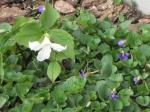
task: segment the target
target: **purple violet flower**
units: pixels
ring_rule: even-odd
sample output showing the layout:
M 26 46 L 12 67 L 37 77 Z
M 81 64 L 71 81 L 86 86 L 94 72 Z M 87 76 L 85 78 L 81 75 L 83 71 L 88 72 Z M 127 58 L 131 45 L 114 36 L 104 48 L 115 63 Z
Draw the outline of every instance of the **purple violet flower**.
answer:
M 85 76 L 85 73 L 82 69 L 80 72 L 80 76 L 83 77 Z
M 140 81 L 140 77 L 138 76 L 134 76 L 136 77 L 133 77 L 134 84 L 136 84 Z
M 117 93 L 115 92 L 117 91 L 112 91 L 109 97 L 110 97 L 111 100 L 116 100 L 118 97 Z
M 117 44 L 119 44 L 117 45 L 121 47 L 125 44 L 126 40 L 121 40 L 120 41 L 119 40 Z
M 37 7 L 37 11 L 40 13 L 42 13 L 45 9 L 46 8 L 42 5 L 40 5 Z
M 129 55 L 130 54 L 123 52 L 119 54 L 118 57 L 120 60 L 127 60 L 129 56 Z

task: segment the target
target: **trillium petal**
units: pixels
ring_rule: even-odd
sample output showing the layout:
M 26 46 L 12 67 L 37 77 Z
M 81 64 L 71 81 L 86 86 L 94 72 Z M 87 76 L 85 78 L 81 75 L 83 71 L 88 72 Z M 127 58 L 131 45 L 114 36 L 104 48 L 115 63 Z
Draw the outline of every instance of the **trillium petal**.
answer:
M 39 61 L 43 61 L 49 58 L 50 56 L 51 50 L 50 46 L 46 45 L 48 46 L 44 46 L 38 53 L 37 60 Z
M 35 42 L 29 42 L 29 48 L 32 50 L 37 51 L 41 49 L 41 46 L 39 42 L 37 41 L 33 41 Z
M 43 42 L 42 40 L 41 46 L 44 47 L 45 45 L 49 45 L 51 43 L 48 37 L 45 36 Z
M 58 52 L 60 52 L 66 49 L 66 45 L 65 47 L 59 44 L 53 43 L 51 43 L 50 46 L 52 49 Z

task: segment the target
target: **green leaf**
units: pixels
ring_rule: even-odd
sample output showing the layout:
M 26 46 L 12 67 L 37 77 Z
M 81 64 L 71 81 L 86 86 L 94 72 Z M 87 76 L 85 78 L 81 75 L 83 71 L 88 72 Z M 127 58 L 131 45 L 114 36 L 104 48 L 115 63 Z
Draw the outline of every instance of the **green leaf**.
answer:
M 97 69 L 101 69 L 101 61 L 97 59 L 94 59 L 94 67 Z
M 16 90 L 17 94 L 21 99 L 22 101 L 25 96 L 29 91 L 32 86 L 32 83 L 30 82 L 25 82 L 23 83 L 17 83 L 15 87 L 16 87 Z
M 121 89 L 123 90 L 119 91 L 119 95 L 122 102 L 124 106 L 129 106 L 130 104 L 130 96 L 133 95 L 133 91 L 130 89 Z
M 64 92 L 61 88 L 57 87 L 56 86 L 53 92 L 52 90 L 52 95 L 55 99 L 57 103 L 62 104 L 65 102 L 66 102 L 67 98 L 66 94 Z
M 132 47 L 134 47 L 140 45 L 142 42 L 140 38 L 140 35 L 138 33 L 134 32 L 129 32 L 127 36 L 127 43 Z
M 30 94 L 30 98 L 29 98 L 34 104 L 38 104 L 43 103 L 43 101 L 49 100 L 50 98 L 49 88 L 47 87 L 42 87 L 44 88 L 40 88 L 33 91 L 34 92 Z
M 139 29 L 142 31 L 142 35 L 141 36 L 143 41 L 146 42 L 150 41 L 150 37 L 149 39 L 150 35 L 150 24 L 142 24 Z
M 150 56 L 150 46 L 148 45 L 144 45 L 144 44 L 140 46 L 138 50 L 139 50 L 140 55 L 142 55 L 148 57 Z
M 3 34 L 5 35 L 0 35 L 0 52 L 5 53 L 8 49 L 13 47 L 15 43 L 11 38 L 13 35 L 13 33 L 11 32 L 7 33 Z
M 124 31 L 125 32 L 127 32 L 128 28 L 128 27 L 131 23 L 133 21 L 129 20 L 127 20 L 119 24 L 120 29 Z
M 129 89 L 121 89 L 123 90 L 119 91 L 119 94 L 123 96 L 129 96 L 133 95 L 133 90 Z
M 74 76 L 73 76 L 69 78 L 68 78 L 61 87 L 62 87 L 62 89 L 66 92 L 71 94 L 80 92 L 84 87 L 86 83 L 86 78 L 82 78 Z
M 100 38 L 96 36 L 92 36 L 91 40 L 88 44 L 88 47 L 89 45 L 90 49 L 95 50 L 96 50 L 96 49 L 101 41 L 101 39 Z
M 109 40 L 114 40 L 116 38 L 114 36 L 117 30 L 117 28 L 115 27 L 111 28 L 110 28 L 105 31 L 103 37 Z
M 104 43 L 102 44 L 98 47 L 98 50 L 103 54 L 108 53 L 106 52 L 110 52 L 110 46 L 108 44 Z
M 148 106 L 150 102 L 150 97 L 148 96 L 139 96 L 136 98 L 136 102 L 142 106 Z
M 66 18 L 63 22 L 63 28 L 64 26 L 66 30 L 67 29 L 74 31 L 79 29 L 79 27 L 76 23 L 75 21 L 71 21 L 67 19 Z
M 0 76 L 1 84 L 3 82 L 4 74 L 3 61 L 3 56 L 1 52 L 0 53 Z
M 11 31 L 12 27 L 9 23 L 1 23 L 0 26 L 0 33 L 7 32 Z
M 45 11 L 41 14 L 40 18 L 41 26 L 44 30 L 46 30 L 53 26 L 59 17 L 59 13 L 47 2 L 46 1 L 45 7 Z
M 31 100 L 25 99 L 23 102 L 21 110 L 23 111 L 21 112 L 31 112 L 31 110 L 32 112 L 33 102 L 29 101 Z
M 13 26 L 13 30 L 15 30 L 27 24 L 31 23 L 36 22 L 33 18 L 29 18 L 21 16 L 17 17 L 16 16 L 15 22 Z
M 114 4 L 119 5 L 122 3 L 122 0 L 113 0 Z
M 61 112 L 76 112 L 74 108 L 66 108 Z
M 82 10 L 81 9 L 80 14 L 78 18 L 78 22 L 82 25 L 85 26 L 91 25 L 96 23 L 96 21 L 97 21 L 95 16 L 88 12 L 84 10 Z
M 115 82 L 119 82 L 123 81 L 123 77 L 122 74 L 112 74 L 109 78 L 109 80 Z
M 55 55 L 54 56 L 55 59 L 60 60 L 68 58 L 74 59 L 74 54 L 75 56 L 74 49 L 74 40 L 72 36 L 67 32 L 63 30 L 59 29 L 52 29 L 54 30 L 50 30 L 49 33 L 51 37 L 50 38 L 51 41 L 67 47 L 67 49 L 62 52 L 60 52 Z
M 113 66 L 112 63 L 112 56 L 110 55 L 107 55 L 103 56 L 103 57 L 101 61 L 102 68 L 101 69 L 101 71 L 104 78 L 105 76 L 105 78 L 111 75 L 112 73 Z
M 47 70 L 47 74 L 49 78 L 53 83 L 59 75 L 61 71 L 61 67 L 59 63 L 55 61 L 54 61 L 50 63 Z
M 34 22 L 35 23 L 32 23 L 24 25 L 14 37 L 15 41 L 20 45 L 24 45 L 24 46 L 28 47 L 29 42 L 37 41 L 41 38 L 42 34 L 41 30 L 40 25 Z
M 123 109 L 123 105 L 121 101 L 119 100 L 114 100 L 116 101 L 111 101 L 110 105 L 110 109 L 111 111 L 109 112 L 114 112 L 121 111 Z
M 14 71 L 5 71 L 5 73 L 4 80 L 9 81 L 23 82 L 28 81 L 32 81 L 33 77 L 33 75 L 25 75 L 20 72 L 17 72 L 17 73 Z
M 0 95 L 0 108 L 2 108 L 4 106 L 8 99 L 8 96 L 4 95 Z
M 107 86 L 107 82 L 102 80 L 100 81 L 98 81 L 96 85 L 97 85 L 97 89 L 99 98 L 103 100 L 107 100 L 109 95 L 110 95 L 111 89 Z M 103 90 L 103 91 L 102 92 L 102 90 Z
M 142 112 L 150 112 L 150 109 L 146 109 Z
M 137 85 L 137 92 L 141 95 L 148 95 L 150 91 L 144 83 L 142 85 L 141 83 L 138 87 Z

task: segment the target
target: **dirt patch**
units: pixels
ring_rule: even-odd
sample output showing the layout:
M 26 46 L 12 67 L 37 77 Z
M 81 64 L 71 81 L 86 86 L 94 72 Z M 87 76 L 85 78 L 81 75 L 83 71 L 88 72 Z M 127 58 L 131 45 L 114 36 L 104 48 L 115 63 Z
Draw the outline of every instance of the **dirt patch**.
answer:
M 54 6 L 59 12 L 63 14 L 70 15 L 70 13 L 74 13 L 76 11 L 77 7 L 81 7 L 86 9 L 93 13 L 97 18 L 101 20 L 106 17 L 110 18 L 114 23 L 116 21 L 119 13 L 121 13 L 127 18 L 125 19 L 134 18 L 136 24 L 137 23 L 150 23 L 150 16 L 142 16 L 139 12 L 125 4 L 119 5 L 118 6 L 114 5 L 112 0 L 53 0 L 53 4 Z M 35 8 L 39 5 L 43 4 L 44 1 L 42 0 L 38 0 L 34 2 L 32 1 L 34 0 L 0 0 L 0 22 L 4 22 L 4 21 L 12 23 L 15 17 L 20 16 L 32 16 L 33 10 Z
M 11 22 L 13 22 L 13 18 L 14 18 L 18 16 L 23 16 L 27 14 L 27 10 L 23 10 L 16 6 L 10 7 L 9 7 L 5 5 L 4 5 L 0 7 L 0 16 L 1 14 L 0 18 L 0 22 L 6 21 Z

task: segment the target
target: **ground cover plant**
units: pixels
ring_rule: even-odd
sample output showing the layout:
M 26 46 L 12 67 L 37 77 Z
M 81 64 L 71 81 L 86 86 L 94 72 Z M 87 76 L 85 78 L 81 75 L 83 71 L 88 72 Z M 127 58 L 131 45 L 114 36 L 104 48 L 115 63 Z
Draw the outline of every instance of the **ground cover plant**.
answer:
M 124 20 L 123 16 L 119 15 L 118 23 L 114 24 L 107 18 L 102 21 L 97 20 L 93 15 L 86 11 L 81 9 L 77 12 L 76 16 L 68 17 L 60 17 L 59 13 L 46 1 L 45 6 L 45 10 L 41 5 L 38 9 L 41 14 L 39 14 L 39 19 L 21 17 L 17 18 L 15 22 L 12 26 L 7 23 L 0 24 L 0 84 L 0 111 L 3 112 L 142 112 L 150 112 L 150 99 L 149 95 L 150 89 L 150 42 L 150 24 L 141 25 L 137 31 L 129 31 L 128 26 L 133 20 Z

